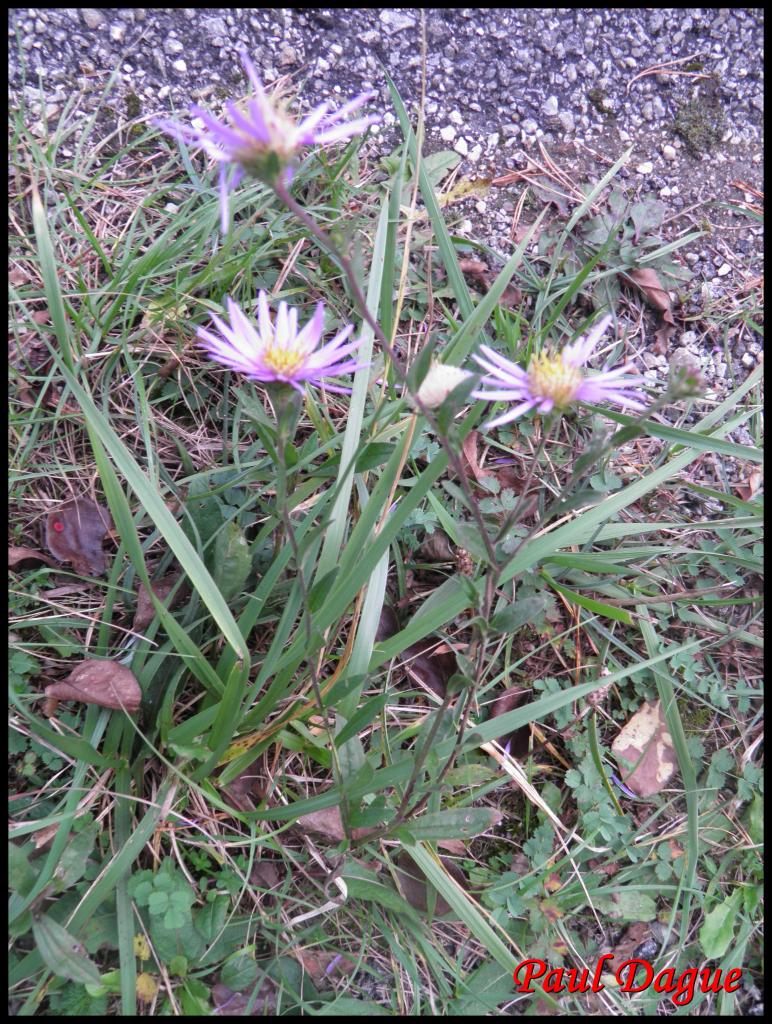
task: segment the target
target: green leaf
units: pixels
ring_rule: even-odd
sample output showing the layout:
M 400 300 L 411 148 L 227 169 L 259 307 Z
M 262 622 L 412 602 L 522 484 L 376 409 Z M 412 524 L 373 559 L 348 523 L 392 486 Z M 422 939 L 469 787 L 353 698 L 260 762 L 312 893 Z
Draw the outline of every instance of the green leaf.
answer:
M 213 569 L 213 578 L 226 602 L 237 595 L 243 587 L 251 571 L 252 557 L 244 532 L 234 521 L 228 523 L 216 536 Z
M 54 974 L 74 982 L 96 984 L 100 984 L 100 975 L 96 966 L 85 953 L 83 946 L 63 927 L 46 914 L 34 915 L 32 925 L 34 938 L 37 949 L 44 963 Z
M 207 945 L 212 944 L 224 926 L 229 906 L 229 896 L 222 894 L 196 912 L 194 916 L 194 922 L 195 928 Z
M 520 599 L 516 599 L 513 603 L 495 614 L 491 621 L 491 628 L 501 633 L 514 633 L 524 625 L 534 622 L 545 609 L 547 605 L 547 598 L 543 595 L 536 595 Z
M 709 959 L 721 958 L 727 951 L 733 939 L 738 910 L 742 896 L 742 889 L 738 888 L 728 897 L 714 907 L 706 916 L 699 934 L 699 939 L 705 956 Z
M 258 975 L 258 971 L 254 956 L 246 952 L 239 952 L 227 960 L 222 967 L 220 979 L 223 984 L 236 991 L 244 990 L 255 982 Z
M 595 614 L 630 625 L 634 622 L 629 612 L 624 609 L 609 605 L 604 602 L 588 597 L 558 583 L 542 570 L 542 575 L 554 589 L 565 596 L 570 602 Z
M 763 808 L 763 798 L 759 792 L 756 792 L 748 810 L 748 818 L 747 825 L 749 834 L 754 844 L 761 844 L 763 841 L 763 823 L 764 819 Z
M 461 809 L 451 809 L 425 814 L 413 820 L 405 828 L 414 838 L 425 840 L 452 838 L 470 838 L 484 832 L 495 825 L 500 820 L 501 814 L 490 808 L 465 808 Z
M 58 886 L 62 890 L 67 889 L 81 879 L 88 865 L 89 856 L 94 850 L 96 846 L 96 839 L 99 828 L 98 823 L 93 823 L 74 835 L 63 851 L 54 873 Z
M 615 920 L 646 922 L 655 920 L 657 915 L 656 904 L 653 898 L 647 894 L 633 889 L 623 889 L 610 895 L 602 894 L 592 896 L 595 908 L 602 911 Z
M 24 895 L 31 890 L 36 876 L 22 847 L 9 841 L 8 846 L 9 861 L 8 866 L 8 887 Z

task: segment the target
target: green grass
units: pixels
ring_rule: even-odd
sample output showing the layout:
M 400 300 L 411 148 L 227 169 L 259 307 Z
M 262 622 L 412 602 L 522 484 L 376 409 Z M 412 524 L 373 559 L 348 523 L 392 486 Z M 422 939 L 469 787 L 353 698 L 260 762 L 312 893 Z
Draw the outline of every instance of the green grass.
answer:
M 719 399 L 662 400 L 646 422 L 603 409 L 578 408 L 549 430 L 534 416 L 477 438 L 480 456 L 510 458 L 530 497 L 501 537 L 501 522 L 519 501 L 508 477 L 462 488 L 434 431 L 403 395 L 402 385 L 368 328 L 351 397 L 307 392 L 287 478 L 287 510 L 280 508 L 273 415 L 261 389 L 214 368 L 195 346 L 195 330 L 229 293 L 247 308 L 261 288 L 300 307 L 302 321 L 323 298 L 330 331 L 358 318 L 344 275 L 263 184 L 246 182 L 233 196 L 234 231 L 220 238 L 216 185 L 204 163 L 145 128 L 107 154 L 93 120 L 77 123 L 67 109 L 41 140 L 21 110 L 12 119 L 10 482 L 9 545 L 42 549 L 47 512 L 74 495 L 108 504 L 114 524 L 102 579 L 27 559 L 10 573 L 11 1006 L 18 1014 L 210 1014 L 227 989 L 279 1013 L 439 1014 L 529 1012 L 652 1014 L 672 1005 L 656 992 L 523 996 L 513 990 L 511 971 L 526 956 L 569 968 L 593 964 L 641 924 L 657 945 L 657 967 L 741 967 L 743 983 L 736 993 L 698 993 L 683 1014 L 744 1013 L 755 1002 L 761 955 L 762 493 L 737 490 L 761 460 L 761 370 L 739 379 Z M 587 217 L 615 185 L 622 156 L 536 257 L 526 238 L 481 298 L 472 294 L 458 265 L 458 244 L 436 198 L 440 183 L 422 163 L 406 108 L 390 88 L 406 144 L 382 167 L 355 144 L 306 159 L 293 186 L 307 211 L 352 255 L 371 311 L 414 365 L 423 330 L 446 361 L 460 366 L 482 341 L 523 360 L 549 340 L 572 338 L 630 261 L 663 266 L 689 239 L 647 235 L 623 256 L 614 238 L 588 249 Z M 679 769 L 662 793 L 631 801 L 614 785 L 611 743 L 644 700 L 661 700 Z M 136 676 L 144 696 L 138 716 L 67 702 L 46 718 L 41 691 L 85 658 L 122 660 Z M 137 588 L 172 572 L 185 576 L 186 597 L 172 610 L 154 598 L 154 622 L 134 631 Z M 439 424 L 455 451 L 482 420 L 482 403 L 468 403 Z M 526 742 L 509 774 L 491 752 L 517 729 Z M 403 886 L 405 851 L 427 882 L 423 904 Z M 492 702 L 512 684 L 527 691 L 521 704 L 494 718 Z M 761 308 L 750 293 L 733 315 L 760 329 Z M 423 543 L 436 530 L 448 535 L 450 556 L 431 558 Z M 409 223 L 403 200 L 415 186 L 427 216 Z M 497 301 L 511 282 L 522 290 L 521 307 L 505 311 Z M 457 674 L 449 677 L 432 645 L 456 652 Z M 421 685 L 421 672 L 443 676 L 445 698 Z M 398 626 L 383 634 L 384 606 L 398 609 Z M 298 819 L 323 813 L 327 835 Z M 725 324 L 725 310 L 706 309 L 706 323 Z M 603 354 L 621 362 L 622 341 Z

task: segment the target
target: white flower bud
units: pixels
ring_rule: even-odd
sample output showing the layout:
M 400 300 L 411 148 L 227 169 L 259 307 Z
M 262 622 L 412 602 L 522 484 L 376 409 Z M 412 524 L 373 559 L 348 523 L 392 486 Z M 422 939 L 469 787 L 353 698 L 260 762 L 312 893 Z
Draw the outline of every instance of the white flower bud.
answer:
M 417 393 L 418 400 L 429 409 L 434 409 L 440 406 L 454 389 L 472 374 L 458 367 L 433 362 Z

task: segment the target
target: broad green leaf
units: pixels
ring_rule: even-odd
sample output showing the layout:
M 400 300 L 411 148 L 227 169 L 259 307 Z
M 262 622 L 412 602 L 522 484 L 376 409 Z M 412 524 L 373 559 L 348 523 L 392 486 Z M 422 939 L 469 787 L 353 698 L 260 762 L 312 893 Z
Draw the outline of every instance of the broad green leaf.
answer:
M 709 959 L 721 958 L 726 952 L 732 941 L 737 920 L 737 914 L 742 898 L 742 889 L 738 888 L 708 913 L 700 930 L 699 939 L 705 956 Z
M 252 561 L 251 552 L 243 531 L 236 522 L 230 521 L 217 535 L 214 548 L 213 578 L 219 588 L 224 600 L 228 601 L 241 591 L 250 573 Z
M 515 598 L 513 603 L 495 614 L 491 621 L 491 628 L 502 633 L 514 633 L 524 625 L 536 620 L 546 607 L 548 599 L 542 595 L 535 595 L 519 599 Z
M 414 839 L 427 840 L 458 838 L 470 838 L 486 831 L 494 826 L 501 818 L 501 814 L 491 808 L 472 808 L 450 809 L 421 815 L 406 824 L 405 829 Z
M 100 975 L 96 966 L 86 954 L 83 946 L 70 933 L 47 914 L 33 915 L 32 927 L 35 944 L 44 964 L 56 975 L 74 982 L 96 984 L 100 983 Z

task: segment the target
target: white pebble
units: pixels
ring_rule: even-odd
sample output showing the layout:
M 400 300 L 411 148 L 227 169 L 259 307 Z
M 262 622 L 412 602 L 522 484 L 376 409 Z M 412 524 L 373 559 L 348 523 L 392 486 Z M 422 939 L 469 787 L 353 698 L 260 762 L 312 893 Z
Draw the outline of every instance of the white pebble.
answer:
M 447 125 L 440 130 L 440 135 L 444 142 L 451 142 L 455 138 L 456 134 L 455 128 L 451 125 Z
M 647 161 L 642 163 L 636 167 L 636 172 L 642 175 L 646 175 L 650 174 L 653 170 L 653 164 L 651 161 Z
M 463 156 L 467 156 L 469 151 L 467 141 L 461 136 L 456 142 L 454 146 L 455 151 Z
M 180 73 L 185 73 L 187 70 L 187 64 L 183 59 L 179 59 L 172 63 L 172 68 L 176 71 Z
M 717 276 L 723 277 L 731 273 L 732 268 L 729 264 L 725 263 L 717 270 Z
M 674 147 L 668 144 L 663 146 L 662 152 L 664 159 L 670 161 L 674 161 L 677 155 Z

